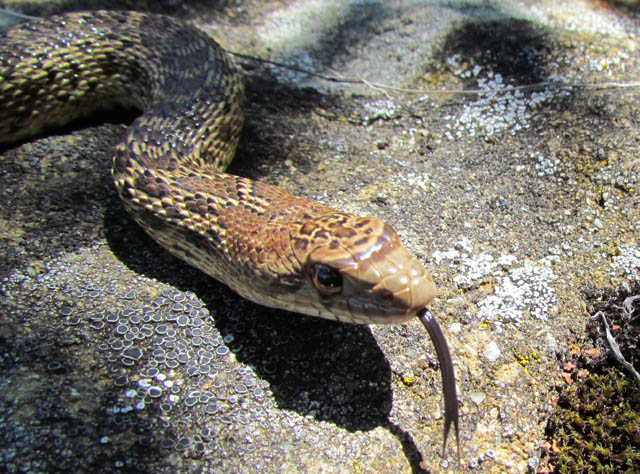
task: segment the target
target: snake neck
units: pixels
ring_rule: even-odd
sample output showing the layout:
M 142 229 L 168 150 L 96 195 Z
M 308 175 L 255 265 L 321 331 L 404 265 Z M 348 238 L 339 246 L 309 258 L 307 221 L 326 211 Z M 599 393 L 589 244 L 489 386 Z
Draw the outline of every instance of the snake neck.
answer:
M 272 307 L 280 294 L 294 291 L 302 285 L 306 277 L 304 272 L 305 258 L 292 250 L 301 220 L 312 216 L 335 211 L 316 203 L 292 196 L 280 189 L 268 184 L 208 169 L 195 175 L 190 168 L 179 166 L 169 174 L 157 169 L 141 171 L 134 177 L 130 176 L 116 181 L 116 187 L 130 213 L 145 231 L 173 255 L 188 262 L 205 273 L 221 281 L 246 298 Z

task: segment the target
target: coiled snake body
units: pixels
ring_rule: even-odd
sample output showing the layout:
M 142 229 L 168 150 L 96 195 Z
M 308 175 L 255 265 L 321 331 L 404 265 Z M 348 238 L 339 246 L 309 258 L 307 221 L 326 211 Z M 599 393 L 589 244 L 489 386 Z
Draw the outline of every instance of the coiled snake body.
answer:
M 140 109 L 143 113 L 128 129 L 124 139 L 116 150 L 113 168 L 115 186 L 128 211 L 143 229 L 169 252 L 224 283 L 244 297 L 259 304 L 342 321 L 361 323 L 396 323 L 416 316 L 434 297 L 435 289 L 429 273 L 402 245 L 392 228 L 376 218 L 352 216 L 291 195 L 273 186 L 224 173 L 235 152 L 243 122 L 243 91 L 241 78 L 227 54 L 202 31 L 167 17 L 131 12 L 96 12 L 67 14 L 24 24 L 9 30 L 0 40 L 0 146 L 14 143 L 114 106 Z M 445 428 L 458 423 L 453 367 L 442 374 L 445 387 Z M 439 356 L 445 352 L 445 365 L 451 363 L 445 339 L 434 340 Z M 430 332 L 441 329 L 429 313 L 421 315 Z

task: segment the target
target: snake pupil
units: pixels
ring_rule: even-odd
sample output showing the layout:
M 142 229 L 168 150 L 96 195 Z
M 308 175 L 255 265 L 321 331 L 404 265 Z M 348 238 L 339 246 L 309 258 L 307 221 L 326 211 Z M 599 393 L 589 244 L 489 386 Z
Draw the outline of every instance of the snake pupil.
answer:
M 342 275 L 338 271 L 331 267 L 324 264 L 315 264 L 312 269 L 312 280 L 315 286 L 322 295 L 328 296 L 340 293 L 342 289 L 343 283 Z

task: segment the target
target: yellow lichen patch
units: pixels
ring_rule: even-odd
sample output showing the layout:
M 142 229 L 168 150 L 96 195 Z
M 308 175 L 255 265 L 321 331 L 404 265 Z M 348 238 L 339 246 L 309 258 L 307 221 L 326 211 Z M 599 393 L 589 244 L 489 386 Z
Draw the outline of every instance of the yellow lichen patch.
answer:
M 525 354 L 515 351 L 514 354 L 519 364 L 523 369 L 526 374 L 533 376 L 537 375 L 537 371 L 535 369 L 535 364 L 538 364 L 542 362 L 542 359 L 538 353 L 534 351 L 529 354 Z
M 412 376 L 404 375 L 402 376 L 402 380 L 405 386 L 410 386 L 414 384 L 418 379 L 420 377 L 416 376 Z

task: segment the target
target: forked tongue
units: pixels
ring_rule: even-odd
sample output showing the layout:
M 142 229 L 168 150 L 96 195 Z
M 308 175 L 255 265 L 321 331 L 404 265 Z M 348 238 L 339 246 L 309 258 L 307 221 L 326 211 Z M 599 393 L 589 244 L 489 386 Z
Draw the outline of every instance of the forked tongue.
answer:
M 453 423 L 456 436 L 458 461 L 460 457 L 459 432 L 459 419 L 455 377 L 453 365 L 450 353 L 446 339 L 438 323 L 429 310 L 425 308 L 416 314 L 427 330 L 437 353 L 441 371 L 443 388 L 445 407 L 444 434 L 442 457 L 445 457 L 446 444 L 451 425 Z

